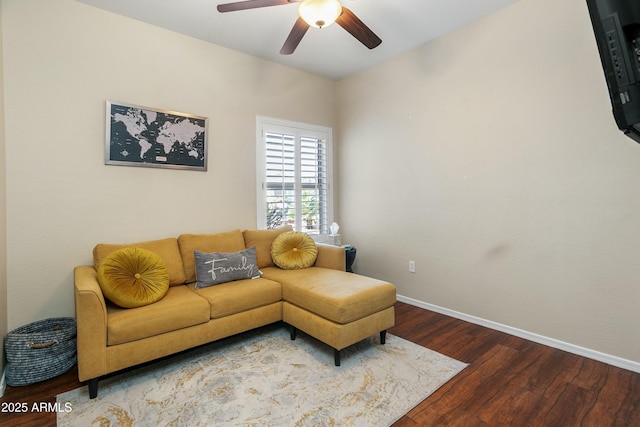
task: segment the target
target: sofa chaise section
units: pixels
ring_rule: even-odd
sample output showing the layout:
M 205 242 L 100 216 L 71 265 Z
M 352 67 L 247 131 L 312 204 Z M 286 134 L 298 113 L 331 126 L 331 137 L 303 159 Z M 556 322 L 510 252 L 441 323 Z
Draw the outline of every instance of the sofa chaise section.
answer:
M 395 324 L 394 305 L 396 301 L 396 287 L 389 283 L 357 274 L 319 267 L 312 267 L 307 269 L 287 271 L 272 267 L 264 270 L 264 276 L 279 282 L 282 286 L 283 298 L 283 321 L 292 327 L 291 338 L 295 339 L 297 329 L 302 331 L 331 346 L 334 350 L 335 365 L 340 366 L 340 351 L 345 348 L 379 332 L 381 344 L 385 343 L 386 330 Z

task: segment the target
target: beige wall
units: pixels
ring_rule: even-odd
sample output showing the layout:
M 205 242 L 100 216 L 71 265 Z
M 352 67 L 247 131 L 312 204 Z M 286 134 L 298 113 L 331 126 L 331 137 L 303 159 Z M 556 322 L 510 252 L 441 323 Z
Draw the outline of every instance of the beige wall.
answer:
M 5 150 L 4 113 L 4 99 L 3 60 L 2 49 L 3 39 L 2 8 L 0 3 L 0 337 L 4 337 L 8 333 L 7 318 L 7 307 L 6 242 L 6 173 Z M 0 371 L 3 371 L 4 365 L 4 339 L 0 339 Z M 0 390 L 0 395 L 2 394 L 2 390 Z
M 71 0 L 3 0 L 6 132 L 7 220 L 9 327 L 13 328 L 38 319 L 73 314 L 73 266 L 91 262 L 91 250 L 97 242 L 126 242 L 175 236 L 184 232 L 210 232 L 255 227 L 255 120 L 256 114 L 334 126 L 335 82 L 287 68 L 97 9 Z M 104 165 L 104 112 L 106 99 L 178 111 L 209 117 L 209 172 L 181 171 Z
M 640 320 L 640 146 L 616 129 L 584 0 L 523 0 L 497 13 L 385 63 L 338 82 L 340 122 L 338 153 L 340 177 L 339 219 L 345 240 L 358 246 L 356 271 L 392 281 L 402 296 L 632 361 L 640 362 L 640 343 L 637 330 Z M 416 273 L 408 273 L 408 260 L 416 261 Z
M 133 241 L 255 225 L 255 118 L 258 114 L 336 127 L 338 221 L 345 241 L 358 246 L 357 271 L 393 281 L 403 296 L 640 363 L 640 345 L 635 328 L 640 319 L 640 265 L 636 260 L 640 249 L 640 147 L 615 129 L 584 1 L 523 0 L 489 17 L 381 65 L 336 83 L 108 13 L 70 0 L 2 0 L 3 38 L 4 140 L 0 131 L 0 148 L 6 147 L 6 161 L 0 162 L 0 181 L 6 188 L 6 246 L 0 233 L 0 261 L 6 247 L 7 269 L 0 278 L 0 309 L 10 300 L 8 315 L 0 315 L 0 333 L 40 318 L 73 315 L 72 272 L 75 265 L 89 263 L 94 243 Z M 208 173 L 108 166 L 103 165 L 104 101 L 108 99 L 209 116 L 209 169 Z M 416 261 L 417 273 L 407 273 L 408 260 Z

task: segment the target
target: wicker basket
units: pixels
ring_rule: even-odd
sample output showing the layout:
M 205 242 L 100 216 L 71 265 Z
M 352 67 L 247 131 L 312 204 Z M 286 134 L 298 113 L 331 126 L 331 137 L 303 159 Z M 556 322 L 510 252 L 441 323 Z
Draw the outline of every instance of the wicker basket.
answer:
M 6 336 L 4 345 L 7 359 L 5 375 L 7 384 L 11 386 L 22 386 L 52 378 L 69 370 L 77 362 L 76 349 L 76 322 L 74 318 L 52 318 L 39 321 L 23 326 L 12 331 Z

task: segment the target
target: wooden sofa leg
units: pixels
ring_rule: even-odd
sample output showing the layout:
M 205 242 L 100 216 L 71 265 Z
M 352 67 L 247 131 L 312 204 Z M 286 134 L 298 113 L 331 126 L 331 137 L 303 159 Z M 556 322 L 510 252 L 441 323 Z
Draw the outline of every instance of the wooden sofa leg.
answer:
M 97 397 L 98 391 L 98 378 L 94 378 L 90 380 L 89 381 L 88 386 L 90 399 L 93 399 Z
M 340 358 L 340 350 L 334 349 L 334 358 L 335 366 L 340 366 L 341 363 Z
M 386 335 L 387 331 L 385 330 L 384 330 L 380 332 L 380 342 L 383 346 L 386 342 Z

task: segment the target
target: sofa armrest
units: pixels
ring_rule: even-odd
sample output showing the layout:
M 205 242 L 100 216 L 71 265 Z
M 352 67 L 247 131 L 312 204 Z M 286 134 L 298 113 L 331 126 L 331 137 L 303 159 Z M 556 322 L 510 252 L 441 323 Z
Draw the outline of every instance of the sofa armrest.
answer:
M 96 270 L 91 266 L 79 266 L 74 269 L 74 287 L 75 307 L 77 326 L 77 341 L 78 375 L 80 381 L 84 381 L 98 377 L 106 373 L 107 322 L 107 311 L 104 297 L 98 283 Z
M 329 268 L 344 271 L 346 270 L 346 257 L 345 250 L 343 247 L 325 244 L 321 243 L 317 243 L 318 251 L 318 255 L 314 265 L 317 267 Z

